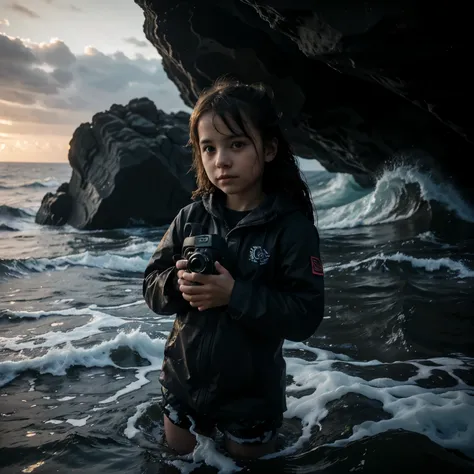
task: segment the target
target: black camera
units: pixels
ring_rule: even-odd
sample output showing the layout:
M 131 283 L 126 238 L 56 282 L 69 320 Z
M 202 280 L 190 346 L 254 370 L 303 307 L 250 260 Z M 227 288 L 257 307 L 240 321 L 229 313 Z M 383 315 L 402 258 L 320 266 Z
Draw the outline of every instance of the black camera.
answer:
M 226 259 L 227 244 L 224 238 L 216 234 L 204 234 L 185 238 L 182 249 L 182 255 L 188 262 L 186 271 L 204 274 L 217 274 L 215 267 L 215 262 L 218 261 L 223 265 Z

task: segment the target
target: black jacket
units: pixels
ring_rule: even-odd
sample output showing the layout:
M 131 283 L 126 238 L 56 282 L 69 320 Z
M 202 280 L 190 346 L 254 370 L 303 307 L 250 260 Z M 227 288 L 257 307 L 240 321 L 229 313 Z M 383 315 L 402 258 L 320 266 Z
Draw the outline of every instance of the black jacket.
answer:
M 319 237 L 315 226 L 291 203 L 281 195 L 269 195 L 258 208 L 251 211 L 236 227 L 229 231 L 223 216 L 223 198 L 218 194 L 213 194 L 182 209 L 171 224 L 146 268 L 143 286 L 143 295 L 149 307 L 158 314 L 176 314 L 176 319 L 165 348 L 165 357 L 160 378 L 162 385 L 181 401 L 201 413 L 223 418 L 262 418 L 280 416 L 286 409 L 285 397 L 286 379 L 285 364 L 282 353 L 283 340 L 301 341 L 311 337 L 324 317 L 324 280 L 319 252 Z M 218 234 L 226 238 L 229 251 L 225 266 L 236 280 L 228 306 L 200 312 L 183 299 L 177 285 L 175 262 L 180 257 L 184 237 L 201 234 Z

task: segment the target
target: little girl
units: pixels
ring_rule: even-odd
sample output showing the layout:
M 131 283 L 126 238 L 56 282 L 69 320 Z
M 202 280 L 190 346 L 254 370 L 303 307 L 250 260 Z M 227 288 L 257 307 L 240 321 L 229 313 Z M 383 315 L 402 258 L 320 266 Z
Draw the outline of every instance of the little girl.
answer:
M 310 193 L 302 178 L 295 158 L 279 127 L 279 120 L 270 96 L 263 86 L 220 80 L 200 96 L 190 119 L 190 142 L 193 152 L 193 165 L 197 178 L 197 189 L 192 196 L 195 201 L 180 211 L 159 244 L 145 271 L 143 293 L 148 306 L 158 314 L 176 314 L 174 325 L 166 344 L 160 380 L 162 387 L 165 437 L 169 446 L 180 454 L 189 453 L 195 448 L 196 440 L 190 428 L 209 437 L 217 427 L 224 435 L 227 450 L 233 457 L 254 458 L 275 451 L 275 436 L 282 423 L 282 415 L 286 408 L 286 374 L 282 348 L 284 339 L 301 342 L 313 334 L 324 316 L 324 279 Z M 181 257 L 184 238 L 202 234 L 216 234 L 226 239 L 228 251 L 224 261 L 215 263 L 215 274 L 186 272 L 188 262 Z

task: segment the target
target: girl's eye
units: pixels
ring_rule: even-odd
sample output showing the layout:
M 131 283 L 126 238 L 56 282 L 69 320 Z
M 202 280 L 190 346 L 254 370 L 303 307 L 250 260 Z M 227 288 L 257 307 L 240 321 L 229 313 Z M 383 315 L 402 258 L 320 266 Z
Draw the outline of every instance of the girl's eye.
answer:
M 203 148 L 203 152 L 208 153 L 212 153 L 210 152 L 214 151 L 214 148 L 212 146 L 208 145 Z
M 236 142 L 232 142 L 232 148 L 239 149 L 245 146 L 245 143 L 241 141 L 234 141 Z

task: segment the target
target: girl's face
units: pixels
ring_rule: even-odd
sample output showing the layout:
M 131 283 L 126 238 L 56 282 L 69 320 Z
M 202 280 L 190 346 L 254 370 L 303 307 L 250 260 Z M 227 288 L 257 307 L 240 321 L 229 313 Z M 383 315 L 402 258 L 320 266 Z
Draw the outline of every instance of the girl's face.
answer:
M 277 149 L 276 141 L 266 146 L 262 142 L 260 133 L 247 122 L 253 141 L 243 134 L 235 134 L 227 127 L 222 119 L 211 112 L 206 112 L 199 120 L 197 129 L 198 133 L 200 151 L 203 167 L 211 183 L 227 195 L 227 206 L 236 210 L 247 210 L 256 207 L 260 202 L 263 196 L 261 184 L 265 162 L 269 162 L 274 159 Z M 230 124 L 234 131 L 239 131 L 238 125 L 229 119 Z

